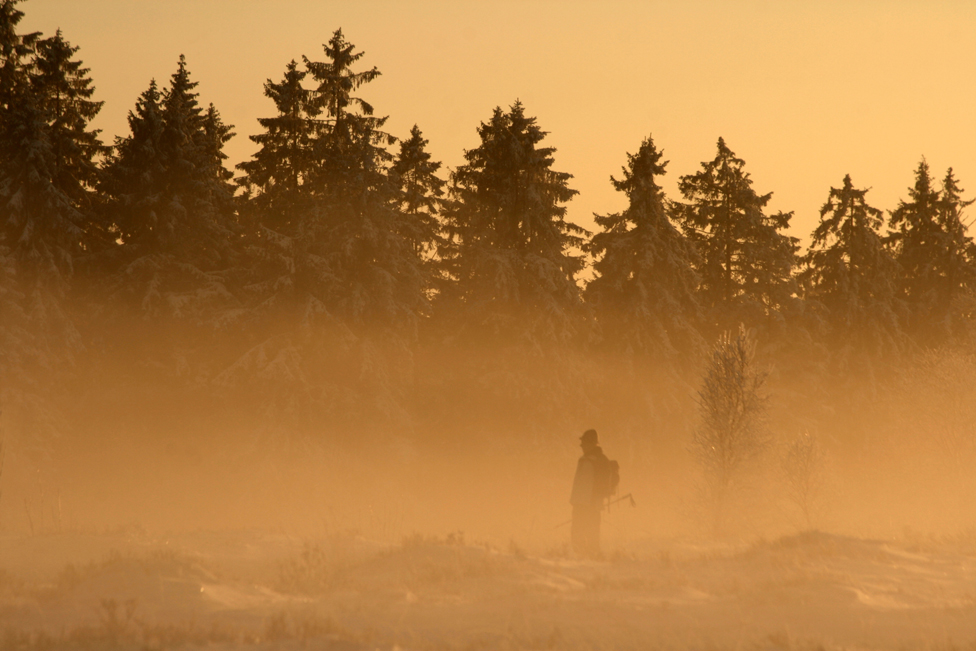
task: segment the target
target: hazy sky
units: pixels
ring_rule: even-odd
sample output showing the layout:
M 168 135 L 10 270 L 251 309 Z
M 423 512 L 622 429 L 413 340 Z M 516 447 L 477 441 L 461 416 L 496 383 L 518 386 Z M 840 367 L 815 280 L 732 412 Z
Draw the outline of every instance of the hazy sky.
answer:
M 698 171 L 700 162 L 713 158 L 719 135 L 746 163 L 758 192 L 774 192 L 772 208 L 796 212 L 792 232 L 806 241 L 829 190 L 849 172 L 856 186 L 874 188 L 867 198 L 877 207 L 891 210 L 904 195 L 923 154 L 939 180 L 951 165 L 971 199 L 976 192 L 976 2 L 869 1 L 643 2 L 365 2 L 361 0 L 30 0 L 19 5 L 26 15 L 21 29 L 53 33 L 59 26 L 89 67 L 104 108 L 96 122 L 108 140 L 128 133 L 125 117 L 152 77 L 166 84 L 183 52 L 204 104 L 213 102 L 238 133 L 226 150 L 234 164 L 248 158 L 255 149 L 247 137 L 258 130 L 257 118 L 274 115 L 274 104 L 262 95 L 266 78 L 279 81 L 289 59 L 323 60 L 322 47 L 337 27 L 366 55 L 360 64 L 379 68 L 383 76 L 362 90 L 394 135 L 405 136 L 416 122 L 430 141 L 429 151 L 448 167 L 461 164 L 463 149 L 478 146 L 476 128 L 497 104 L 506 107 L 519 98 L 550 136 L 544 142 L 557 148 L 555 169 L 572 173 L 580 194 L 570 205 L 570 219 L 592 228 L 592 213 L 616 212 L 625 204 L 608 182 L 649 133 L 670 161 L 664 187 L 675 199 L 678 176 Z

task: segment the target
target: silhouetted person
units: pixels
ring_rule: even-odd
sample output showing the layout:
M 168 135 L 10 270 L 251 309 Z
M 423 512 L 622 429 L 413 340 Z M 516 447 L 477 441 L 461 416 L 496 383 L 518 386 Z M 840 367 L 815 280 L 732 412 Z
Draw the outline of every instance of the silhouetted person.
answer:
M 600 533 L 601 515 L 604 499 L 609 496 L 611 481 L 611 462 L 605 455 L 599 445 L 597 432 L 593 429 L 588 429 L 580 439 L 583 454 L 578 462 L 570 500 L 573 508 L 572 521 L 572 542 L 574 550 L 581 555 L 592 557 L 600 557 Z

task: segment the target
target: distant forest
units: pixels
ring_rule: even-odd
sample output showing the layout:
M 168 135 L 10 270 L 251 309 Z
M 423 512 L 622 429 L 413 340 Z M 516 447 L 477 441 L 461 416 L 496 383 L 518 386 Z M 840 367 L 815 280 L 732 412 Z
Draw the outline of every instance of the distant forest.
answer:
M 250 443 L 291 446 L 317 442 L 346 447 L 400 438 L 476 445 L 488 435 L 540 447 L 596 424 L 654 442 L 687 436 L 677 425 L 692 413 L 703 364 L 719 334 L 745 325 L 758 343 L 757 361 L 772 370 L 768 383 L 779 428 L 816 430 L 832 419 L 851 417 L 910 366 L 938 351 L 971 351 L 976 307 L 976 252 L 964 215 L 970 203 L 952 170 L 934 173 L 923 160 L 906 174 L 907 193 L 890 211 L 872 205 L 869 191 L 847 176 L 823 191 L 824 203 L 808 250 L 789 231 L 792 213 L 772 212 L 741 160 L 722 138 L 699 170 L 680 177 L 680 197 L 666 197 L 660 185 L 668 165 L 650 135 L 620 157 L 623 167 L 610 181 L 628 200 L 624 211 L 596 216 L 596 233 L 567 220 L 567 205 L 577 193 L 528 106 L 486 107 L 477 146 L 464 152 L 464 164 L 449 172 L 436 161 L 419 126 L 404 134 L 387 133 L 382 110 L 363 99 L 380 71 L 337 29 L 320 52 L 286 63 L 281 78 L 264 83 L 267 108 L 251 159 L 229 170 L 223 149 L 235 129 L 199 97 L 187 62 L 180 56 L 170 80 L 149 81 L 128 114 L 129 132 L 109 143 L 90 124 L 102 107 L 77 48 L 61 34 L 20 33 L 18 0 L 0 2 L 0 397 L 4 427 L 38 455 L 48 454 L 62 436 L 93 428 L 123 428 L 133 436 L 161 436 L 202 426 L 238 432 Z

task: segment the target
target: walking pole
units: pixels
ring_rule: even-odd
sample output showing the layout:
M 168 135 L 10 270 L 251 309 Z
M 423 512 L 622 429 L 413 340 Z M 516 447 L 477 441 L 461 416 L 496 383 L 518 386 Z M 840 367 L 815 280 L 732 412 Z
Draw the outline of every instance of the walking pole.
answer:
M 631 506 L 636 508 L 636 503 L 631 492 L 607 503 L 606 507 L 609 511 L 609 506 L 616 503 L 620 502 L 624 500 L 629 500 Z M 572 519 L 569 519 L 554 526 L 553 528 L 557 529 L 572 523 Z
M 631 493 L 627 494 L 608 502 L 606 506 L 608 510 L 611 505 L 615 504 L 624 500 L 629 500 L 631 506 L 636 508 L 636 503 Z

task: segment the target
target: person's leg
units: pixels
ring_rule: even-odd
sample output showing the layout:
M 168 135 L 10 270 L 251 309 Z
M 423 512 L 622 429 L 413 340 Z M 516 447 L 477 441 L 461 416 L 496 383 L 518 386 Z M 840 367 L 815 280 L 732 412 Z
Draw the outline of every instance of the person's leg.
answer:
M 591 553 L 592 557 L 597 558 L 602 556 L 600 543 L 601 515 L 601 509 L 598 507 L 593 510 L 591 532 Z
M 586 509 L 574 505 L 571 528 L 571 539 L 573 551 L 581 555 L 587 553 L 588 539 L 587 525 L 585 514 Z
M 573 511 L 573 547 L 575 552 L 586 557 L 598 557 L 600 553 L 599 537 L 600 533 L 600 507 L 584 507 L 576 506 Z

